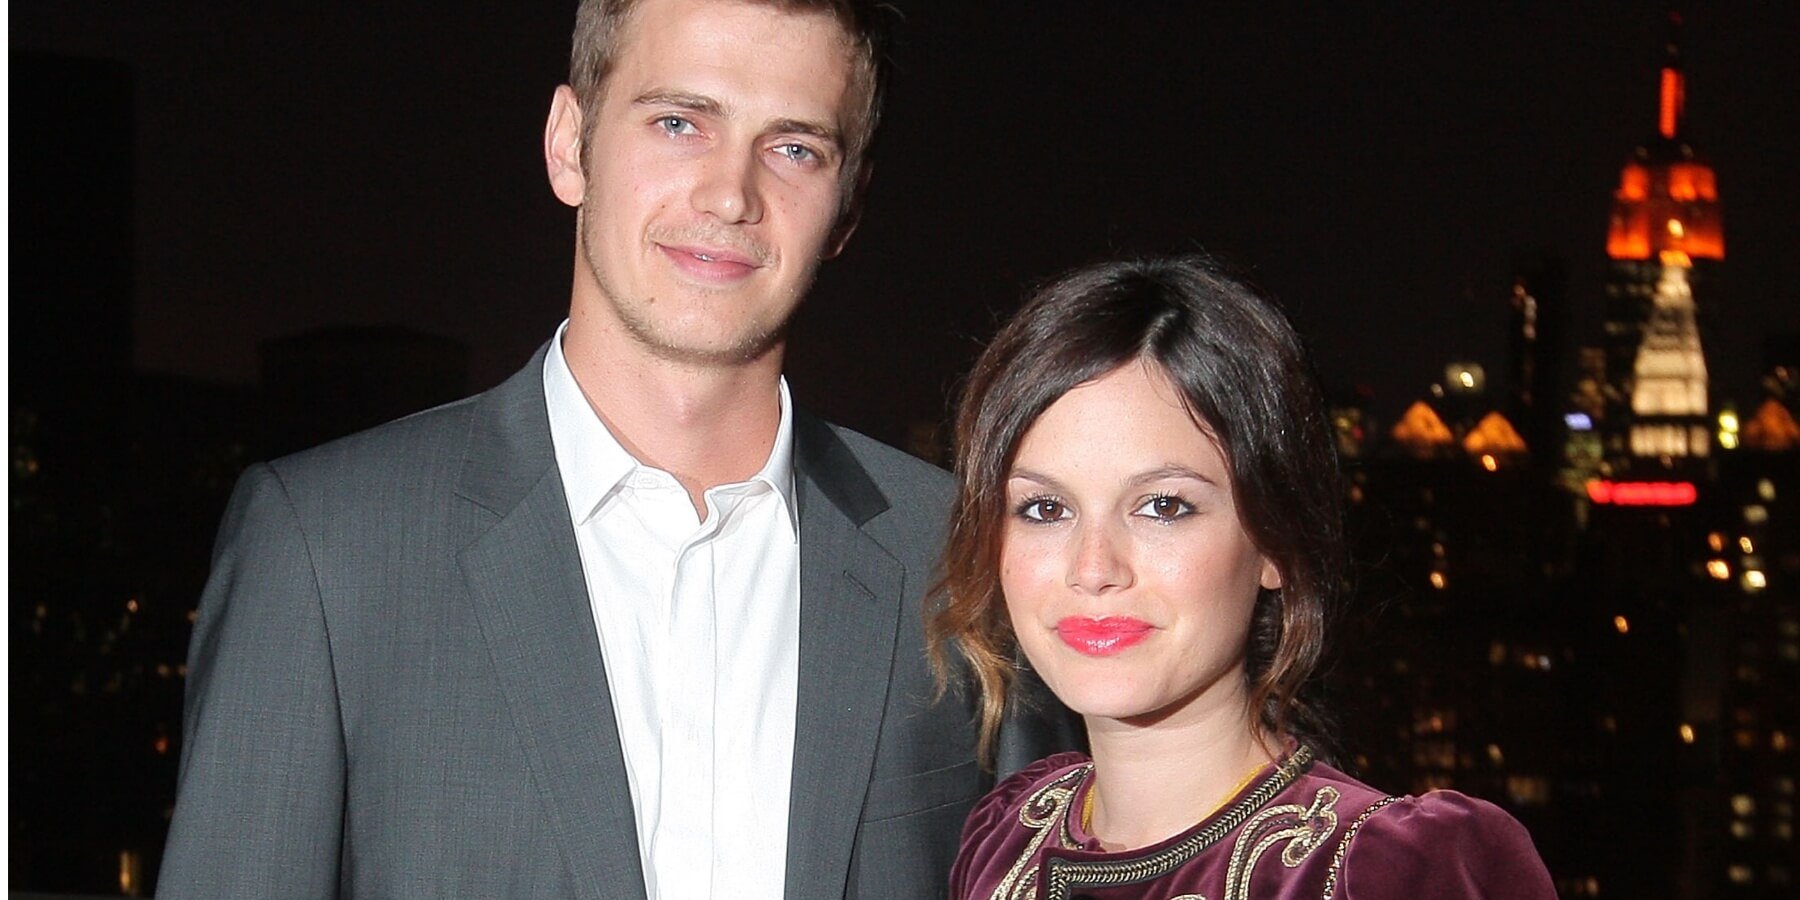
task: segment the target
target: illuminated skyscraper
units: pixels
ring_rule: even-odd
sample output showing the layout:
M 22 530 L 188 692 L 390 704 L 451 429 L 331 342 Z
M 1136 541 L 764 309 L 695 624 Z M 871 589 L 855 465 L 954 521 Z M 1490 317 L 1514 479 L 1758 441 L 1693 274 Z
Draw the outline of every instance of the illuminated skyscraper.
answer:
M 1672 33 L 1660 79 L 1657 132 L 1627 159 L 1613 201 L 1607 244 L 1612 266 L 1605 311 L 1606 407 L 1603 427 L 1608 461 L 1618 468 L 1643 470 L 1647 465 L 1673 466 L 1710 455 L 1709 382 L 1702 337 L 1702 309 L 1707 305 L 1705 288 L 1715 280 L 1714 268 L 1725 258 L 1722 219 L 1715 171 L 1694 147 L 1684 130 L 1685 82 L 1676 41 Z

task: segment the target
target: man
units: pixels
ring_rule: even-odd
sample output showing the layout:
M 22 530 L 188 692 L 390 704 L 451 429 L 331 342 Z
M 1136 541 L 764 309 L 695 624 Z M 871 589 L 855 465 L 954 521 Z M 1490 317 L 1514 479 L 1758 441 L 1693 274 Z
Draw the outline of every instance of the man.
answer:
M 556 90 L 543 143 L 552 191 L 579 210 L 570 320 L 522 372 L 488 393 L 247 471 L 228 510 L 192 644 L 181 782 L 159 897 L 926 897 L 940 895 L 964 814 L 984 789 L 967 705 L 936 702 L 922 652 L 920 602 L 932 578 L 949 485 L 941 472 L 793 408 L 780 375 L 786 323 L 824 260 L 850 237 L 879 95 L 878 44 L 865 13 L 842 1 L 588 0 L 579 11 L 570 86 Z

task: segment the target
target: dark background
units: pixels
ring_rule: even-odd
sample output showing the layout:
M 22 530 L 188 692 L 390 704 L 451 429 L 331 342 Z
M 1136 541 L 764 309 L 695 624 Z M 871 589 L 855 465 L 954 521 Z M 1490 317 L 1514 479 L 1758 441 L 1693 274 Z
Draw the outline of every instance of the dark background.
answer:
M 1596 322 L 1608 201 L 1625 154 L 1655 128 L 1656 77 L 1669 27 L 1657 3 L 1515 4 L 1146 3 L 901 3 L 907 20 L 868 213 L 845 258 L 829 266 L 801 322 L 792 365 L 799 393 L 827 412 L 891 439 L 902 422 L 940 418 L 943 391 L 1027 286 L 1073 264 L 1124 251 L 1207 248 L 1243 267 L 1293 308 L 1333 386 L 1369 385 L 1387 421 L 1456 358 L 1499 365 L 1507 283 L 1516 258 L 1548 252 L 1571 263 L 1578 341 Z M 563 79 L 573 3 L 21 2 L 11 5 L 11 46 L 124 61 L 135 93 L 134 360 L 145 369 L 239 383 L 256 377 L 256 341 L 332 323 L 402 323 L 469 344 L 475 388 L 504 378 L 548 335 L 566 307 L 574 218 L 546 189 L 538 143 L 552 88 Z M 1690 136 L 1719 169 L 1732 273 L 1720 299 L 1738 321 L 1793 323 L 1800 264 L 1792 207 L 1800 192 L 1792 151 L 1800 134 L 1800 3 L 1699 4 L 1684 13 Z M 1753 374 L 1759 327 L 1722 334 L 1720 386 L 1740 391 Z M 54 124 L 13 122 L 15 144 Z

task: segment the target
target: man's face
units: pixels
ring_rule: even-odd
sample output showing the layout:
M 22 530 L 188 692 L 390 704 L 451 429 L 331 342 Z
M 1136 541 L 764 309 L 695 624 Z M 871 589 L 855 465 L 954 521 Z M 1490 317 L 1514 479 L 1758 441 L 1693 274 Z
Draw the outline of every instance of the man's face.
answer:
M 786 323 L 806 292 L 819 262 L 837 252 L 848 232 L 838 228 L 843 168 L 854 104 L 852 49 L 847 35 L 829 15 L 787 13 L 768 5 L 710 0 L 645 0 L 628 21 L 593 120 L 585 129 L 585 166 L 578 177 L 559 170 L 552 145 L 551 178 L 559 198 L 581 207 L 575 313 L 599 316 L 660 358 L 689 364 L 733 365 L 755 360 L 779 345 Z M 575 107 L 573 95 L 563 88 L 552 111 L 547 146 L 555 144 L 559 113 Z

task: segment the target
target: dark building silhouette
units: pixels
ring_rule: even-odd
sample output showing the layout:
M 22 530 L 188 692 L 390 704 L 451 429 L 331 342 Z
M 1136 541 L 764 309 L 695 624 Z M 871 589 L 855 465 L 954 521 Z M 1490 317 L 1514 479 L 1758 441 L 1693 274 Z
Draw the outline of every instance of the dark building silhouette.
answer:
M 1560 443 L 1564 430 L 1563 392 L 1567 380 L 1563 372 L 1571 313 L 1568 264 L 1560 258 L 1548 253 L 1517 265 L 1509 299 L 1507 387 L 1509 400 L 1502 408 L 1534 452 L 1546 452 Z
M 262 343 L 262 389 L 268 416 L 267 449 L 275 455 L 298 450 L 462 397 L 468 391 L 468 349 L 459 342 L 396 326 L 332 326 Z

